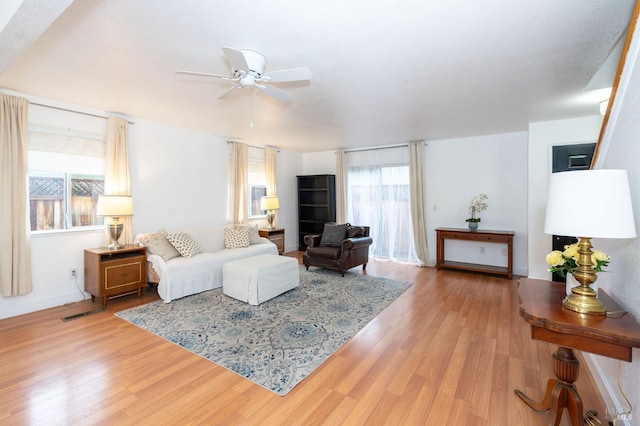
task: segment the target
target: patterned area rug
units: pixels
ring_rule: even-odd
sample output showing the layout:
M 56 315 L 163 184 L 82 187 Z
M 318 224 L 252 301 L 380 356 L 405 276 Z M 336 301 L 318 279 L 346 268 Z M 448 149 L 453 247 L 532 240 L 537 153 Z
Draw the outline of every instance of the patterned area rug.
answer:
M 168 304 L 159 301 L 116 313 L 120 317 L 150 332 L 160 336 L 190 351 L 222 366 L 280 395 L 285 395 L 408 288 L 412 283 L 346 273 L 342 278 L 338 272 L 318 269 L 307 271 L 301 266 L 299 287 L 258 306 L 252 306 L 223 295 L 221 288 L 176 300 Z

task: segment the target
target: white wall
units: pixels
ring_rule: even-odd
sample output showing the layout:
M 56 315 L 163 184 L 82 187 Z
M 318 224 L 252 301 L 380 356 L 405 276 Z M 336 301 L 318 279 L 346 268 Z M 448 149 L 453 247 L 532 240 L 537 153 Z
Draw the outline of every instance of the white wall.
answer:
M 488 194 L 489 209 L 483 212 L 480 226 L 485 229 L 502 230 L 512 230 L 516 232 L 514 240 L 514 273 L 525 276 L 527 272 L 527 211 L 526 207 L 527 193 L 527 133 L 504 134 L 436 141 L 429 141 L 425 150 L 426 162 L 426 190 L 428 242 L 431 260 L 435 261 L 435 227 L 467 227 L 468 207 L 472 197 L 483 192 Z M 480 255 L 479 246 L 468 243 L 447 242 L 447 259 L 506 266 L 506 257 L 502 255 L 503 244 L 485 244 L 486 254 Z M 335 153 L 331 151 L 303 154 L 304 174 L 335 174 Z
M 611 116 L 604 135 L 602 149 L 595 168 L 601 169 L 626 169 L 628 174 L 636 227 L 636 234 L 640 237 L 640 169 L 637 164 L 640 159 L 640 122 L 638 118 L 640 111 L 640 27 L 636 26 L 635 35 L 626 60 L 626 64 L 611 112 Z M 640 317 L 640 238 L 621 240 L 601 239 L 592 241 L 594 247 L 602 250 L 611 256 L 610 265 L 605 269 L 609 272 L 598 274 L 598 285 L 603 289 L 638 321 Z M 617 383 L 617 373 L 618 361 L 594 355 L 587 358 L 592 372 L 596 371 L 601 375 L 597 379 L 603 393 L 609 392 L 613 405 L 611 409 L 618 413 L 628 408 L 620 393 Z M 633 406 L 633 419 L 629 424 L 640 425 L 640 380 L 640 349 L 633 349 L 633 363 L 620 362 L 620 371 L 622 388 Z
M 163 228 L 172 231 L 191 225 L 213 224 L 220 225 L 227 223 L 229 148 L 225 137 L 168 126 L 133 118 L 129 134 L 132 192 L 134 202 L 133 233 L 154 231 Z M 83 275 L 84 249 L 102 246 L 102 229 L 97 230 L 65 231 L 32 236 L 32 257 L 33 291 L 27 295 L 8 298 L 0 297 L 0 319 L 77 301 L 89 296 L 80 291 L 84 286 Z M 297 218 L 296 175 L 302 173 L 302 154 L 280 150 L 278 157 L 278 194 L 280 198 L 279 225 L 285 229 L 285 246 L 288 251 L 297 249 Z M 71 129 L 75 132 L 106 135 L 107 120 L 54 109 L 32 106 L 30 110 L 30 125 Z M 28 97 L 41 103 L 61 106 L 75 110 L 105 115 L 105 113 L 76 106 L 59 104 L 53 101 Z M 77 268 L 80 273 L 77 282 L 69 277 L 69 268 Z M 259 225 L 266 226 L 266 220 L 258 220 Z
M 529 241 L 528 254 L 529 278 L 550 279 L 551 275 L 547 270 L 545 258 L 552 246 L 552 237 L 543 233 L 546 207 L 548 177 L 551 173 L 552 147 L 556 145 L 565 145 L 596 142 L 602 123 L 602 116 L 593 116 L 573 119 L 554 121 L 530 123 L 529 128 L 528 157 L 528 231 Z

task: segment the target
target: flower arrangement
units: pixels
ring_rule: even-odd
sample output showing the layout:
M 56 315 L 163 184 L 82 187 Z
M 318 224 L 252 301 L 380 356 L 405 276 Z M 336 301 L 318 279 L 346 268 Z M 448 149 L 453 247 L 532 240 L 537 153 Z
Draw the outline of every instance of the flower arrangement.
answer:
M 565 277 L 567 273 L 573 274 L 578 266 L 577 261 L 579 256 L 578 251 L 578 243 L 564 246 L 564 251 L 555 250 L 547 254 L 546 261 L 549 266 L 548 271 L 553 272 L 557 272 L 561 277 Z M 591 255 L 592 267 L 596 273 L 603 270 L 602 268 L 608 265 L 610 258 L 607 254 L 599 250 L 593 250 Z
M 481 218 L 476 217 L 476 214 L 481 212 L 487 209 L 488 205 L 486 201 L 489 197 L 483 193 L 479 194 L 472 198 L 469 208 L 469 214 L 472 216 L 468 219 L 466 219 L 466 222 L 480 222 Z

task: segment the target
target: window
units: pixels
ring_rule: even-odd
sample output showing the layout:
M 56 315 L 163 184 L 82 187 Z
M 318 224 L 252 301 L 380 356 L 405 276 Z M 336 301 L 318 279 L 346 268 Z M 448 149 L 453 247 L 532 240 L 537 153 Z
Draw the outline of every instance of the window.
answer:
M 349 157 L 348 218 L 350 223 L 358 225 L 369 225 L 373 242 L 370 255 L 394 260 L 415 262 L 416 258 L 411 223 L 410 211 L 408 149 L 394 148 L 374 151 L 348 153 Z
M 248 150 L 248 175 L 249 191 L 248 195 L 249 199 L 249 218 L 265 217 L 267 212 L 261 209 L 261 197 L 267 195 L 266 180 L 264 162 L 264 150 L 250 146 Z
M 30 231 L 43 231 L 67 229 L 102 225 L 103 218 L 95 216 L 98 196 L 104 194 L 104 142 L 95 138 L 88 139 L 84 136 L 61 134 L 56 132 L 31 129 L 29 133 L 29 187 Z

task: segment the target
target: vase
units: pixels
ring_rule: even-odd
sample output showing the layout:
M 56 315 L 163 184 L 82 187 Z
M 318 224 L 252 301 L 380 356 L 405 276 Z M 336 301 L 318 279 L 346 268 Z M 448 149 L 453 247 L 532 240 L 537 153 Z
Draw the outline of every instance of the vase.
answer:
M 470 221 L 469 223 L 468 221 L 469 229 L 473 231 L 477 229 L 478 227 L 478 222 L 476 222 Z

